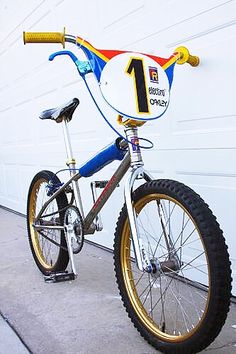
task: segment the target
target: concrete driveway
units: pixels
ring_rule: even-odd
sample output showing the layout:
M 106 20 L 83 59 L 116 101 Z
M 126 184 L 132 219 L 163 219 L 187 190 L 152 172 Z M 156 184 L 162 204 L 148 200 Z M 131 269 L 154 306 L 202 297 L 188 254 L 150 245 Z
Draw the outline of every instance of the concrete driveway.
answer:
M 52 284 L 45 283 L 41 275 L 34 264 L 28 244 L 25 218 L 0 208 L 0 262 L 1 266 L 0 279 L 0 311 L 15 330 L 30 352 L 40 354 L 112 354 L 153 354 L 157 352 L 142 339 L 130 321 L 124 309 L 119 296 L 114 275 L 112 254 L 95 246 L 86 243 L 82 252 L 76 258 L 76 266 L 80 273 L 76 281 Z M 212 345 L 202 352 L 217 354 L 223 353 L 227 354 L 236 353 L 236 304 L 232 304 L 227 321 L 221 333 Z M 9 345 L 9 335 L 1 330 L 0 337 L 1 343 L 6 345 L 4 354 L 17 354 L 16 349 Z

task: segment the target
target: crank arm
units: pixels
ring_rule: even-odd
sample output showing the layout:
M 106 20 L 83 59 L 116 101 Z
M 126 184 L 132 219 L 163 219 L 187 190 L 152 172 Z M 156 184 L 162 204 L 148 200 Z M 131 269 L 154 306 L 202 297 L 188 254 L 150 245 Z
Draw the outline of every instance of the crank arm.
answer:
M 65 227 L 65 236 L 66 238 L 67 246 L 69 257 L 71 264 L 72 272 L 73 272 L 76 277 L 77 275 L 74 259 L 74 255 L 72 247 L 72 240 L 75 236 L 74 235 L 74 231 L 69 228 Z

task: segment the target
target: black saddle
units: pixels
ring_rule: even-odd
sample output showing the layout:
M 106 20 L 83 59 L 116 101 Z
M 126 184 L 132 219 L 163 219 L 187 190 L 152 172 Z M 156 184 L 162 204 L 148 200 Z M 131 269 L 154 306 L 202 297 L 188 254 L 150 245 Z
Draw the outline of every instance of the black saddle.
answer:
M 77 98 L 73 98 L 72 100 L 61 106 L 43 111 L 42 113 L 41 111 L 39 118 L 43 120 L 46 119 L 50 119 L 55 121 L 58 123 L 62 122 L 64 118 L 68 123 L 72 118 L 72 116 L 75 110 L 79 104 L 79 100 Z

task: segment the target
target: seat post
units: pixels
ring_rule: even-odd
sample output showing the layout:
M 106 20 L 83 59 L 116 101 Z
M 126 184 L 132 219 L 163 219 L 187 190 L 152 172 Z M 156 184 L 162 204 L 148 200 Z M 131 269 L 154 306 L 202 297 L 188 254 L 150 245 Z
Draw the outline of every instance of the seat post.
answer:
M 67 124 L 68 124 L 65 117 L 63 120 L 63 129 L 64 139 L 66 150 L 68 160 L 67 162 L 68 166 L 72 163 L 73 165 L 73 161 L 75 164 L 75 159 L 73 157 L 72 147 L 71 144 L 70 137 Z

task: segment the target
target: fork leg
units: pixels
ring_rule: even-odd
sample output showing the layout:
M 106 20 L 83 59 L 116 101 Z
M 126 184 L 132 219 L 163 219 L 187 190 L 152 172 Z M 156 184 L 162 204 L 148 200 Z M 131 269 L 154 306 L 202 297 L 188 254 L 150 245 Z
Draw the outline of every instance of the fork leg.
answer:
M 148 179 L 151 179 L 151 177 L 141 166 L 133 169 L 125 184 L 125 199 L 127 208 L 129 223 L 130 225 L 131 237 L 133 244 L 136 259 L 138 268 L 142 271 L 146 271 L 150 273 L 152 270 L 152 266 L 149 258 L 144 246 L 142 239 L 138 233 L 136 213 L 134 208 L 132 204 L 132 196 L 131 198 L 134 183 L 136 179 L 140 176 L 144 177 L 148 176 Z

